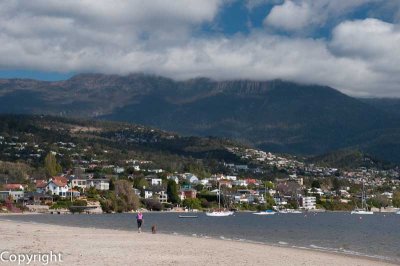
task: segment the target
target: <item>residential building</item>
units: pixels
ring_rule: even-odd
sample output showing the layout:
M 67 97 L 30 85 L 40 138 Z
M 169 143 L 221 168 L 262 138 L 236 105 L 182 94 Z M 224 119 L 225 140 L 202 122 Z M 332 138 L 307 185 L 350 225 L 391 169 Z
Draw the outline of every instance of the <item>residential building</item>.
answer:
M 196 198 L 197 195 L 197 191 L 194 189 L 189 189 L 181 191 L 183 192 L 184 198 L 185 199 L 192 198 L 190 199 Z
M 114 170 L 114 173 L 119 174 L 123 173 L 125 170 L 123 167 L 116 167 L 112 170 Z
M 247 184 L 246 180 L 238 179 L 240 180 L 236 180 L 231 183 L 235 186 L 240 186 L 247 187 L 248 183 Z
M 109 180 L 107 179 L 87 179 L 87 187 L 93 187 L 97 189 L 98 190 L 104 191 L 109 190 Z
M 10 198 L 15 202 L 16 202 L 24 197 L 24 191 L 18 190 L 10 190 L 8 191 L 0 191 L 0 200 L 3 201 L 4 201 Z
M 154 194 L 156 195 L 160 202 L 161 203 L 167 203 L 168 201 L 168 197 L 166 192 L 165 191 L 161 191 L 159 192 Z
M 178 176 L 172 175 L 168 176 L 167 177 L 168 180 L 172 180 L 176 182 L 176 184 L 179 184 L 179 180 Z
M 153 196 L 153 192 L 149 190 L 145 190 L 144 193 L 144 198 L 147 199 L 154 197 Z
M 151 181 L 151 185 L 154 186 L 161 186 L 162 184 L 162 179 L 158 178 L 152 178 Z
M 71 193 L 73 198 L 80 197 L 80 192 L 78 190 L 72 189 L 73 190 L 69 189 L 66 194 L 66 197 L 71 197 Z
M 24 190 L 24 186 L 21 184 L 17 184 L 12 183 L 8 184 L 4 184 L 3 186 L 4 190 L 13 190 L 11 191 L 21 190 L 23 191 Z
M 194 183 L 198 183 L 199 181 L 198 177 L 195 175 L 190 173 L 186 173 L 186 175 L 185 173 L 186 181 L 192 184 Z
M 77 187 L 82 189 L 86 189 L 87 187 L 87 180 L 85 179 L 72 179 L 71 182 L 73 188 Z
M 42 194 L 46 192 L 47 180 L 35 180 L 36 192 L 40 194 Z
M 68 189 L 68 186 L 66 181 L 65 183 L 57 179 L 53 179 L 55 180 L 50 180 L 46 186 L 45 191 L 46 189 L 46 192 L 50 191 L 52 195 L 57 195 L 61 197 L 66 197 Z
M 302 207 L 305 209 L 316 209 L 316 197 L 303 197 L 302 200 Z

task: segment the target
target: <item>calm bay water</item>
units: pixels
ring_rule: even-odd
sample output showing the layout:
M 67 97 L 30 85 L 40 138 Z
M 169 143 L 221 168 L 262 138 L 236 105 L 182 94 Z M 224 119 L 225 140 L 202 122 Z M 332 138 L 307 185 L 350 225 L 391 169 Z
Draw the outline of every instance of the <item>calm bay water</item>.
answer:
M 222 238 L 243 241 L 250 241 L 283 246 L 317 249 L 389 259 L 400 264 L 400 215 L 392 214 L 378 214 L 362 216 L 345 213 L 334 213 L 280 214 L 269 216 L 259 216 L 248 213 L 237 213 L 233 216 L 227 217 L 208 217 L 203 213 L 199 213 L 197 219 L 180 219 L 176 213 L 144 213 L 144 231 L 149 231 L 153 224 L 157 225 L 158 231 L 162 233 L 173 233 L 203 237 Z M 136 232 L 136 225 L 135 214 L 119 214 L 85 215 L 28 215 L 0 216 L 0 220 L 12 220 L 82 227 L 106 228 Z

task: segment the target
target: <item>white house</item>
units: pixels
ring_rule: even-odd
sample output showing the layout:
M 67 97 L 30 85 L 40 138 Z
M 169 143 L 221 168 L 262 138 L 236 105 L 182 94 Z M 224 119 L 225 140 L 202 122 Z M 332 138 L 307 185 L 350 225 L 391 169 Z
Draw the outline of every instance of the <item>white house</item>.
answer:
M 391 192 L 385 192 L 380 195 L 385 196 L 389 199 L 392 199 L 393 197 L 393 193 Z
M 77 187 L 79 188 L 86 189 L 87 187 L 87 180 L 85 179 L 75 179 L 71 180 L 71 183 L 73 188 Z
M 190 173 L 186 173 L 185 176 L 187 181 L 192 184 L 194 183 L 198 183 L 199 181 L 198 177 L 195 175 Z
M 165 171 L 162 169 L 149 169 L 148 172 L 155 173 L 162 173 Z
M 87 187 L 94 187 L 98 190 L 103 190 L 101 191 L 108 190 L 109 190 L 109 180 L 107 179 L 88 179 L 87 182 Z
M 225 179 L 234 181 L 237 180 L 237 176 L 230 175 L 226 175 L 228 176 L 225 176 Z
M 151 181 L 151 185 L 154 186 L 161 186 L 162 184 L 162 179 L 158 178 L 152 178 Z
M 24 197 L 24 191 L 14 191 L 10 190 L 8 191 L 0 191 L 0 200 L 5 200 L 9 198 L 16 202 Z
M 153 192 L 148 190 L 143 191 L 146 192 L 144 194 L 144 198 L 147 199 L 154 197 L 153 196 Z
M 168 181 L 169 180 L 172 180 L 176 182 L 177 185 L 179 182 L 179 178 L 176 176 L 174 176 L 170 175 L 172 176 L 167 176 Z
M 247 185 L 248 185 L 246 180 L 241 180 L 242 179 L 238 180 L 235 180 L 231 183 L 235 186 L 242 186 L 247 187 Z
M 308 191 L 309 194 L 317 194 L 321 196 L 324 195 L 324 191 L 323 193 L 322 189 L 318 188 L 309 188 Z
M 60 180 L 54 179 L 56 180 L 50 180 L 47 185 L 45 190 L 48 191 L 50 191 L 52 195 L 57 195 L 61 197 L 66 197 L 67 195 L 68 190 L 68 186 L 66 182 L 61 182 Z
M 158 198 L 161 204 L 162 203 L 167 203 L 168 197 L 167 198 L 167 193 L 165 191 L 161 191 L 157 193 L 156 194 L 156 195 Z
M 303 197 L 302 200 L 302 207 L 305 209 L 316 209 L 316 197 Z
M 123 173 L 125 170 L 123 167 L 116 167 L 112 170 L 114 170 L 114 173 L 119 174 Z
M 203 185 L 204 186 L 208 185 L 210 182 L 210 180 L 208 179 L 201 179 L 203 180 L 199 180 L 199 183 Z

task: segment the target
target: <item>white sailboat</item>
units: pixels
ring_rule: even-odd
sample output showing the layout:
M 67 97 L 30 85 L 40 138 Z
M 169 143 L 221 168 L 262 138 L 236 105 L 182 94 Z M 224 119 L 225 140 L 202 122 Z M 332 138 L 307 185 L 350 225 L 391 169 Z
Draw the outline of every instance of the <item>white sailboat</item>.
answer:
M 363 179 L 362 196 L 362 204 L 361 208 L 357 208 L 351 212 L 351 214 L 368 215 L 369 215 L 373 214 L 373 212 L 368 210 L 368 207 L 366 201 L 366 197 L 364 181 Z
M 223 217 L 233 215 L 234 213 L 233 211 L 229 211 L 223 210 L 221 208 L 221 196 L 220 198 L 221 190 L 221 186 L 219 183 L 218 198 L 218 210 L 210 212 L 206 212 L 206 215 L 212 217 Z

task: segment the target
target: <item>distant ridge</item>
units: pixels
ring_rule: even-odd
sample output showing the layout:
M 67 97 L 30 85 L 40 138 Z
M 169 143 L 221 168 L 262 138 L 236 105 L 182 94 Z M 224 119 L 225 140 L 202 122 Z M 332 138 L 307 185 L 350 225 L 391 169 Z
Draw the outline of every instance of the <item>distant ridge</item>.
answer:
M 52 82 L 15 79 L 0 79 L 0 113 L 30 113 L 92 118 L 132 122 L 189 135 L 228 137 L 270 151 L 309 155 L 318 155 L 345 148 L 357 149 L 372 155 L 377 158 L 396 162 L 400 162 L 400 120 L 397 114 L 382 109 L 376 104 L 351 97 L 329 87 L 323 86 L 298 84 L 281 80 L 263 81 L 240 80 L 226 81 L 216 81 L 205 78 L 177 81 L 167 78 L 153 75 L 133 74 L 125 76 L 96 74 L 81 74 L 64 81 Z

